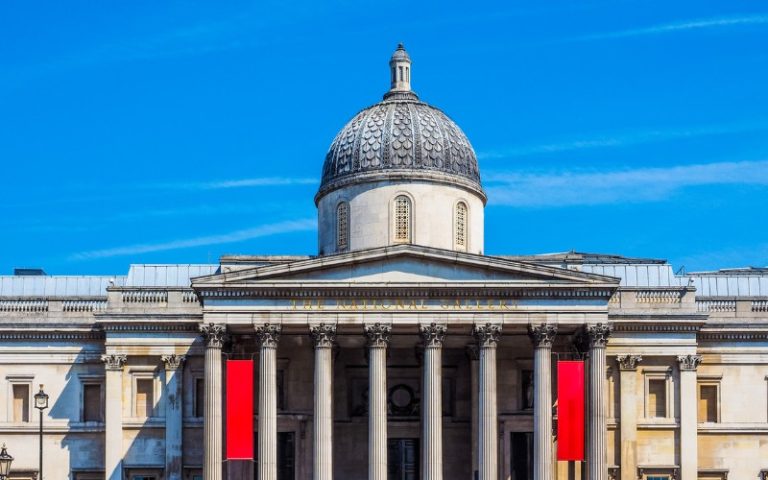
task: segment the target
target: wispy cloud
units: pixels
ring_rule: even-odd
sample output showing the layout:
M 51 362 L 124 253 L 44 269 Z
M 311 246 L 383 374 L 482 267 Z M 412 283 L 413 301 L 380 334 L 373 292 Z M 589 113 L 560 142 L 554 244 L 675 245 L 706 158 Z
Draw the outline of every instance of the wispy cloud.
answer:
M 760 25 L 768 24 L 768 15 L 757 14 L 759 15 L 727 16 L 683 21 L 654 25 L 648 27 L 592 34 L 568 38 L 564 41 L 585 41 L 620 38 L 659 35 L 686 31 L 739 26 Z
M 156 243 L 140 244 L 80 252 L 69 256 L 68 260 L 86 260 L 155 252 L 222 244 L 234 243 L 257 238 L 287 233 L 312 230 L 316 228 L 316 219 L 304 219 L 292 220 L 258 226 L 253 228 L 245 229 L 222 234 L 196 237 Z
M 734 184 L 768 186 L 768 160 L 731 162 L 676 166 L 664 168 L 649 168 L 607 172 L 568 172 L 555 174 L 490 172 L 485 175 L 488 196 L 492 204 L 512 206 L 539 207 L 554 207 L 662 201 L 684 188 L 697 186 Z
M 558 141 L 526 145 L 514 146 L 485 151 L 481 151 L 478 155 L 481 159 L 496 159 L 525 156 L 558 153 L 578 150 L 622 147 L 635 145 L 709 136 L 768 131 L 768 121 L 761 120 L 755 122 L 726 125 L 718 125 L 706 126 L 684 129 L 646 130 L 632 131 L 601 135 L 588 138 L 565 138 Z
M 146 186 L 152 188 L 191 190 L 211 190 L 241 188 L 256 187 L 284 186 L 305 185 L 314 185 L 318 183 L 318 178 L 300 177 L 264 177 L 260 178 L 251 178 L 215 181 L 199 182 L 180 182 L 152 184 Z

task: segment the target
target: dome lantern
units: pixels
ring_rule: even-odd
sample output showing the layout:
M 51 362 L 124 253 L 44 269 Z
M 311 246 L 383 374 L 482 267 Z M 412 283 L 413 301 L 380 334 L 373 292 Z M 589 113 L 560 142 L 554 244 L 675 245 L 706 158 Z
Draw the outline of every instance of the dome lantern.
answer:
M 410 80 L 411 70 L 411 60 L 402 43 L 400 43 L 389 61 L 391 82 L 390 93 L 411 92 Z

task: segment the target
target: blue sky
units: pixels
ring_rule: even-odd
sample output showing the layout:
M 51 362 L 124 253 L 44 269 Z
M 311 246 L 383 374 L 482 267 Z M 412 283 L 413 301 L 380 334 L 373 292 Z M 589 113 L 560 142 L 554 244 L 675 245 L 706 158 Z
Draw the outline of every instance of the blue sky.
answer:
M 360 109 L 377 101 L 388 88 L 387 60 L 398 42 L 404 42 L 413 60 L 413 86 L 422 99 L 443 109 L 464 129 L 476 149 L 489 202 L 486 211 L 486 253 L 524 254 L 574 250 L 663 258 L 690 271 L 768 263 L 768 5 L 763 2 L 654 1 L 534 2 L 225 2 L 71 2 L 6 1 L 0 5 L 0 168 L 3 195 L 0 204 L 0 275 L 17 267 L 41 267 L 54 274 L 125 273 L 130 263 L 214 263 L 224 253 L 312 254 L 316 252 L 315 194 L 325 153 L 335 133 Z

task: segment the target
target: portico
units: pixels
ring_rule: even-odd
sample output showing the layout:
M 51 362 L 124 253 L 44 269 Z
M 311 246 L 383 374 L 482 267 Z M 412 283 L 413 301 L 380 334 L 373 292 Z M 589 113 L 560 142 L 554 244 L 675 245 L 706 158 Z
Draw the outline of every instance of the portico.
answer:
M 254 353 L 258 358 L 257 478 L 278 479 L 278 430 L 294 415 L 292 406 L 277 407 L 280 390 L 293 381 L 277 370 L 282 359 L 290 368 L 302 357 L 312 372 L 288 372 L 288 377 L 312 378 L 312 410 L 303 415 L 305 438 L 313 458 L 296 459 L 314 479 L 353 478 L 388 479 L 394 469 L 416 469 L 399 478 L 443 479 L 466 478 L 471 466 L 471 425 L 477 424 L 477 479 L 492 480 L 507 467 L 499 445 L 499 426 L 533 416 L 529 429 L 535 437 L 534 478 L 552 480 L 553 468 L 551 421 L 552 398 L 549 356 L 556 332 L 565 347 L 579 334 L 607 323 L 607 302 L 617 285 L 611 278 L 417 246 L 405 245 L 292 263 L 290 269 L 281 265 L 250 268 L 196 279 L 193 285 L 203 304 L 203 332 L 226 330 L 234 351 Z M 213 458 L 207 445 L 219 445 L 221 432 L 208 422 L 220 421 L 220 410 L 206 416 L 206 479 L 219 478 L 223 458 Z M 534 410 L 526 412 L 518 400 L 521 396 L 520 367 L 510 370 L 507 365 L 533 360 Z M 393 439 L 411 439 L 406 455 L 416 455 L 407 465 L 387 465 L 399 448 Z M 221 369 L 206 364 L 205 385 L 220 385 Z M 464 353 L 468 345 L 477 348 L 478 362 L 470 362 Z M 589 375 L 595 389 L 603 388 L 604 375 Z M 604 456 L 596 455 L 595 466 L 606 465 Z M 471 391 L 471 375 L 477 378 L 475 395 Z M 451 278 L 439 274 L 450 266 Z M 282 388 L 275 380 L 282 374 Z M 213 409 L 221 402 L 208 402 Z M 499 374 L 499 356 L 504 367 Z

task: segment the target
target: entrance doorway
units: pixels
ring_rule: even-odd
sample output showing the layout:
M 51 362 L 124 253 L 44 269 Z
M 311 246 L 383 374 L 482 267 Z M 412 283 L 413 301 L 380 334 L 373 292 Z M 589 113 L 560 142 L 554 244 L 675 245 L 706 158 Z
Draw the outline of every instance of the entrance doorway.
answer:
M 533 480 L 533 432 L 511 432 L 511 465 L 512 475 L 511 480 Z
M 390 438 L 387 443 L 388 449 L 388 480 L 417 480 L 419 476 L 419 439 L 413 438 Z

